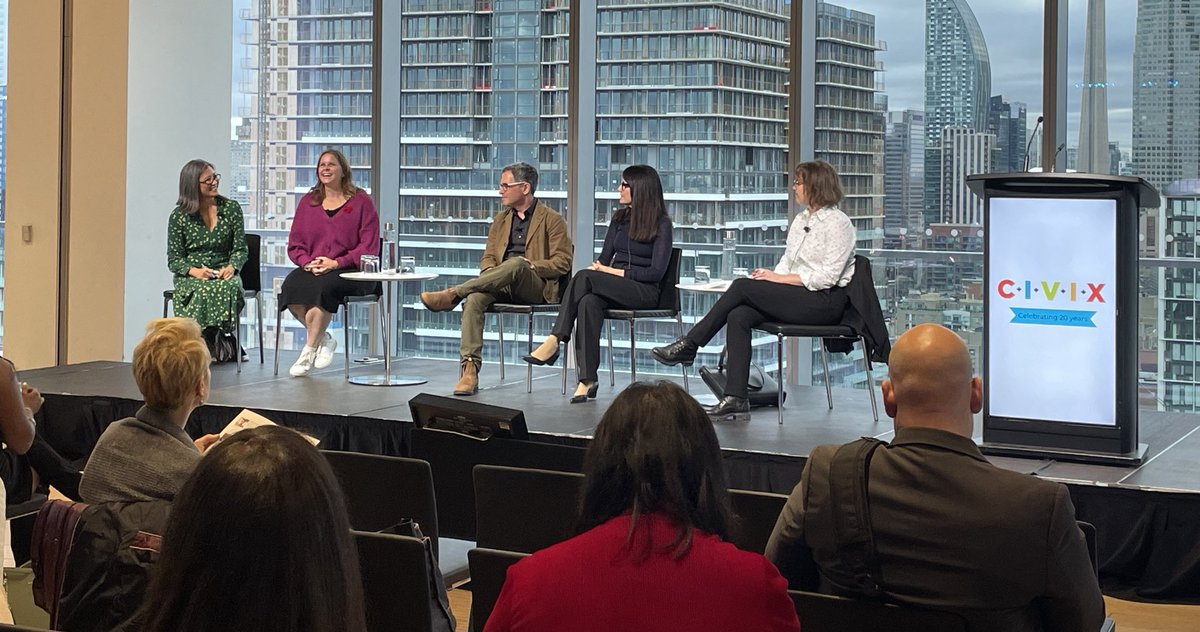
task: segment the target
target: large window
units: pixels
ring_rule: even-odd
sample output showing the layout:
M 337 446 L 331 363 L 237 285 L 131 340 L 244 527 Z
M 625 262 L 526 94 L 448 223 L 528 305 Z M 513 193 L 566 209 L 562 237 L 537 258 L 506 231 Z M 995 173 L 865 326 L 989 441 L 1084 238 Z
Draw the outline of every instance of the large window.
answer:
M 233 124 L 230 166 L 222 191 L 242 204 L 247 220 L 246 230 L 263 235 L 262 271 L 266 314 L 275 314 L 274 292 L 294 267 L 286 253 L 287 235 L 298 201 L 315 182 L 315 164 L 325 148 L 336 148 L 348 156 L 356 185 L 369 187 L 371 178 L 372 110 L 373 3 L 369 0 L 234 0 L 235 50 Z M 279 347 L 291 349 L 304 345 L 304 328 L 285 313 Z M 353 347 L 364 347 L 370 334 L 370 315 L 363 309 L 355 317 Z M 243 316 L 245 330 L 241 340 L 252 340 L 249 309 Z M 275 338 L 272 317 L 268 319 L 265 341 L 270 346 Z

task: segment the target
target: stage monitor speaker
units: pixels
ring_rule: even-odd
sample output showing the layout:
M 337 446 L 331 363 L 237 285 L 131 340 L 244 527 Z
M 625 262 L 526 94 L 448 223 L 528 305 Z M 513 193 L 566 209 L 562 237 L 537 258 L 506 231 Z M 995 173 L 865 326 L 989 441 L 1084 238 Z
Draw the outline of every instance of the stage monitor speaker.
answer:
M 494 437 L 510 439 L 528 439 L 528 431 L 523 411 L 509 408 L 466 401 L 461 399 L 422 393 L 411 399 L 409 405 L 414 422 L 418 428 L 455 433 L 479 440 L 486 440 Z

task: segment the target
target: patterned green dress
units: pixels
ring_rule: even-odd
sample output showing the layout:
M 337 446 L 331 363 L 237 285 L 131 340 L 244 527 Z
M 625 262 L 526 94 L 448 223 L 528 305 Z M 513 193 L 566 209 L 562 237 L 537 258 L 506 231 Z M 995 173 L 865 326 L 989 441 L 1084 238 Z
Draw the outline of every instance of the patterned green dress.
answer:
M 241 278 L 236 272 L 229 280 L 214 279 L 208 280 L 194 278 L 188 275 L 189 268 L 206 266 L 216 271 L 230 264 L 238 273 L 249 257 L 244 234 L 244 220 L 240 204 L 222 197 L 218 198 L 217 223 L 210 231 L 199 214 L 188 214 L 178 207 L 170 214 L 167 239 L 167 260 L 169 269 L 174 273 L 174 310 L 177 315 L 195 319 L 202 328 L 216 327 L 225 332 L 231 332 L 244 302 Z

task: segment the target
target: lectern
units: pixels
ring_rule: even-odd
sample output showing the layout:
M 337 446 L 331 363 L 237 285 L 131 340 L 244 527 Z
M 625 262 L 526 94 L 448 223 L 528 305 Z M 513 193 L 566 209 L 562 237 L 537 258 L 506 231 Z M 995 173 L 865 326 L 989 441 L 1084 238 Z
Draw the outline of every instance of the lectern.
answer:
M 1138 209 L 1159 206 L 1159 194 L 1141 178 L 1081 173 L 1005 173 L 968 176 L 968 187 L 984 199 L 984 369 L 983 452 L 990 454 L 1130 465 L 1141 463 L 1147 446 L 1138 443 L 1137 371 Z

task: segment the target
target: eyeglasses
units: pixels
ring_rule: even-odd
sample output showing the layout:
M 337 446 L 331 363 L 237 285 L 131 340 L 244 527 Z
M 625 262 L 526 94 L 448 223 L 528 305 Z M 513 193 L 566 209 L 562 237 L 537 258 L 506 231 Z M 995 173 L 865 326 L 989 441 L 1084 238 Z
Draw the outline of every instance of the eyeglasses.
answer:
M 200 180 L 200 184 L 210 186 L 217 184 L 221 178 L 221 174 L 215 172 L 211 177 L 203 180 Z
M 500 190 L 506 191 L 515 186 L 523 184 L 528 184 L 523 181 L 514 181 L 516 182 L 507 183 L 501 182 L 499 185 Z
M 619 186 L 621 188 L 630 188 L 630 186 L 628 182 L 624 181 L 622 181 Z
M 795 188 L 795 186 L 800 186 L 805 185 L 803 181 L 798 179 L 794 179 L 792 184 Z

